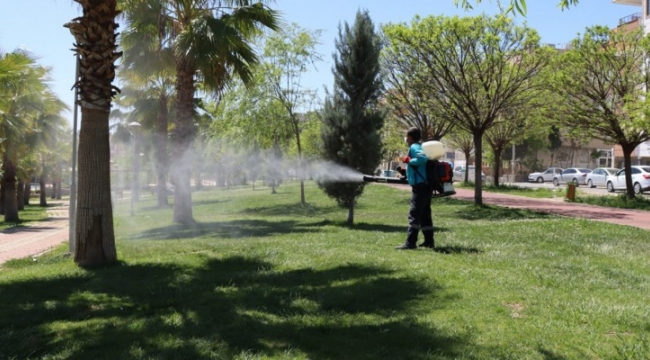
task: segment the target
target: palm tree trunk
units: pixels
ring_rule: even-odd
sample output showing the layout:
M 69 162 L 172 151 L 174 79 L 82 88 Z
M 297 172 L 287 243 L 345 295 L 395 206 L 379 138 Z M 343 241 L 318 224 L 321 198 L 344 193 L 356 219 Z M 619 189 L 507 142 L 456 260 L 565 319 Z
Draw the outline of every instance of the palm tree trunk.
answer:
M 4 218 L 5 222 L 15 222 L 19 221 L 16 191 L 16 167 L 11 158 L 12 157 L 9 153 L 10 149 L 7 149 L 3 158 L 2 171 L 3 169 L 3 181 L 2 192 L 3 198 Z
M 17 205 L 18 211 L 20 211 L 24 210 L 25 206 L 24 194 L 25 192 L 24 190 L 25 184 L 23 180 L 19 180 L 18 179 L 16 192 L 17 196 Z
M 24 201 L 24 205 L 30 205 L 31 187 L 31 181 L 32 180 L 28 179 L 24 181 L 25 185 L 24 190 L 24 195 L 23 197 Z
M 40 194 L 40 201 L 39 205 L 42 207 L 46 207 L 47 205 L 46 186 L 45 177 L 45 173 L 43 172 L 39 179 Z
M 51 195 L 50 195 L 52 200 L 56 199 L 57 188 L 57 184 L 56 180 L 53 180 L 52 183 L 52 190 Z
M 3 176 L 1 177 L 0 178 L 0 215 L 4 215 L 4 189 L 5 187 L 4 182 L 5 184 L 4 176 Z
M 156 148 L 156 160 L 157 182 L 157 203 L 159 207 L 166 207 L 168 204 L 167 183 L 168 161 L 167 147 L 168 125 L 167 98 L 164 94 L 159 97 L 159 110 L 158 114 L 155 138 Z
M 111 263 L 117 261 L 113 223 L 110 184 L 110 160 L 108 118 L 109 113 L 105 111 L 81 108 L 82 118 L 79 140 L 78 161 L 78 191 L 77 206 L 75 260 L 79 265 L 95 265 L 105 263 Z
M 74 0 L 83 6 L 83 15 L 67 24 L 76 40 L 75 50 L 79 56 L 80 77 L 76 85 L 79 89 L 81 113 L 81 125 L 79 134 L 78 157 L 78 178 L 74 257 L 75 262 L 81 266 L 91 266 L 114 263 L 117 259 L 112 210 L 110 176 L 109 116 L 112 97 L 116 94 L 112 84 L 115 77 L 115 62 L 122 54 L 116 52 L 116 18 L 119 13 L 116 8 L 116 0 Z
M 194 80 L 195 71 L 193 66 L 189 60 L 184 58 L 177 59 L 176 68 L 177 72 L 176 79 L 176 114 L 174 120 L 175 125 L 174 132 L 174 145 L 171 170 L 175 188 L 174 197 L 173 222 L 188 225 L 193 223 L 190 175 L 191 173 L 191 146 L 193 138 L 193 112 Z

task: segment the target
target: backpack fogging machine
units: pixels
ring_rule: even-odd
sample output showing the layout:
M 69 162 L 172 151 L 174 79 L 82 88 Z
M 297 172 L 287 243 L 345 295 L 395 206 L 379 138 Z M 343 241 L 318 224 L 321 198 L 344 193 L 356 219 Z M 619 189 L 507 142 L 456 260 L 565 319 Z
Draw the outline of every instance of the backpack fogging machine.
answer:
M 426 176 L 425 181 L 432 191 L 433 197 L 444 197 L 456 194 L 453 184 L 453 173 L 452 164 L 448 162 L 439 160 L 445 153 L 445 147 L 440 141 L 428 141 L 422 144 L 423 150 L 427 157 L 426 170 Z M 373 176 L 363 175 L 363 182 L 373 182 L 395 184 L 408 184 L 408 180 L 406 176 L 406 170 L 399 165 L 396 170 L 402 175 L 396 178 Z

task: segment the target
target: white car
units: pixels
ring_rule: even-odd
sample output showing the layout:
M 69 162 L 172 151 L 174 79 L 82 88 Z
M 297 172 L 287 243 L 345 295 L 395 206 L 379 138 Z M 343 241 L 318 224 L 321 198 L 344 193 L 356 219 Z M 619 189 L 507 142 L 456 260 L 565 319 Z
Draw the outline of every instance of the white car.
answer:
M 619 169 L 615 168 L 601 167 L 593 170 L 591 173 L 587 174 L 586 179 L 587 185 L 592 188 L 599 186 L 605 187 L 607 182 L 607 177 L 616 173 Z
M 553 180 L 553 184 L 558 187 L 562 183 L 572 183 L 577 186 L 581 184 L 586 186 L 586 176 L 593 171 L 586 168 L 569 168 L 562 171 L 561 174 L 555 176 Z
M 640 194 L 650 189 L 650 166 L 632 166 L 631 169 L 633 189 L 636 194 Z M 609 192 L 613 192 L 616 190 L 626 190 L 625 175 L 625 169 L 621 169 L 613 175 L 610 175 L 607 179 L 607 183 L 606 187 Z
M 563 169 L 556 167 L 552 167 L 542 172 L 535 172 L 528 175 L 528 181 L 532 182 L 543 183 L 547 181 L 549 182 L 553 181 L 554 177 L 562 173 Z

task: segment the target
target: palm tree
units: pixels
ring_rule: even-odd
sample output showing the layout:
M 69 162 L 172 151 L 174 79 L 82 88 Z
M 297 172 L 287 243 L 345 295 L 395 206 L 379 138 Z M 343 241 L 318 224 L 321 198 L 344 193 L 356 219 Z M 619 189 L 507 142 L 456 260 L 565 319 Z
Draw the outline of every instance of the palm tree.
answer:
M 112 84 L 115 77 L 115 62 L 122 54 L 116 51 L 116 33 L 117 25 L 115 20 L 119 13 L 116 7 L 116 0 L 74 0 L 82 6 L 83 15 L 64 25 L 69 28 L 76 41 L 74 50 L 77 54 L 79 69 L 79 76 L 75 85 L 79 91 L 78 102 L 81 108 L 81 124 L 79 136 L 78 179 L 78 193 L 76 218 L 74 256 L 75 262 L 83 267 L 117 262 L 112 211 L 110 177 L 109 117 L 112 98 L 116 93 L 116 89 Z
M 159 0 L 123 0 L 126 28 L 121 38 L 121 45 L 124 50 L 124 55 L 122 69 L 118 75 L 122 81 L 139 90 L 140 96 L 144 96 L 140 103 L 147 101 L 146 106 L 155 113 L 154 135 L 157 181 L 157 199 L 159 208 L 168 206 L 167 182 L 168 166 L 168 152 L 167 145 L 169 121 L 169 104 L 173 94 L 174 62 L 172 50 L 166 41 L 167 23 L 159 20 L 164 19 L 164 2 Z M 156 104 L 144 99 L 155 100 Z
M 1 114 L 0 119 L 0 138 L 5 139 L 2 143 L 3 148 L 2 159 L 2 195 L 5 220 L 14 222 L 19 220 L 16 186 L 20 146 L 24 141 L 24 137 L 29 125 L 29 120 L 37 112 L 42 110 L 41 95 L 47 91 L 45 84 L 49 70 L 37 65 L 32 55 L 24 51 L 19 50 L 3 55 L 0 60 L 7 67 L 5 71 L 13 64 L 13 69 L 6 72 L 0 85 L 0 92 L 2 96 L 0 103 Z
M 266 6 L 263 1 L 237 0 L 159 0 L 162 11 L 166 38 L 174 52 L 176 97 L 172 139 L 174 144 L 172 155 L 172 177 L 175 184 L 173 222 L 188 224 L 193 223 L 190 174 L 192 161 L 187 160 L 195 134 L 195 125 L 193 116 L 196 81 L 201 81 L 207 90 L 218 92 L 223 89 L 228 80 L 234 76 L 241 78 L 245 83 L 250 83 L 252 76 L 252 66 L 258 63 L 258 58 L 250 44 L 253 37 L 261 34 L 262 28 L 279 29 L 279 21 L 277 13 Z M 127 7 L 149 0 L 124 0 Z

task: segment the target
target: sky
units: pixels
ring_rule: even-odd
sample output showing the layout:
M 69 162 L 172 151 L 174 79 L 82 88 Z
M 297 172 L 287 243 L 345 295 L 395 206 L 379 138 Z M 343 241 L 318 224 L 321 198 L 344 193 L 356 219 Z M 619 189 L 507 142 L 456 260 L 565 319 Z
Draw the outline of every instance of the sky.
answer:
M 297 24 L 308 30 L 323 30 L 317 50 L 324 60 L 304 76 L 303 84 L 308 87 L 322 90 L 324 86 L 331 89 L 333 78 L 331 72 L 334 41 L 337 36 L 339 23 L 353 23 L 357 9 L 367 10 L 376 25 L 391 23 L 409 22 L 416 15 L 476 16 L 482 13 L 493 14 L 497 11 L 496 1 L 484 0 L 470 12 L 454 6 L 454 0 L 277 0 L 270 6 L 280 12 L 284 22 Z M 74 99 L 71 88 L 74 80 L 75 62 L 72 50 L 73 37 L 63 24 L 81 15 L 81 7 L 71 0 L 0 0 L 0 51 L 7 52 L 19 48 L 27 49 L 36 55 L 40 64 L 52 68 L 51 87 L 59 97 L 71 107 Z M 559 0 L 527 0 L 528 12 L 527 17 L 517 16 L 517 21 L 535 29 L 539 32 L 543 43 L 562 45 L 568 43 L 588 26 L 601 25 L 615 27 L 621 18 L 641 11 L 641 7 L 615 4 L 610 0 L 581 0 L 578 5 L 563 11 L 557 7 Z M 72 111 L 64 115 L 72 122 Z

